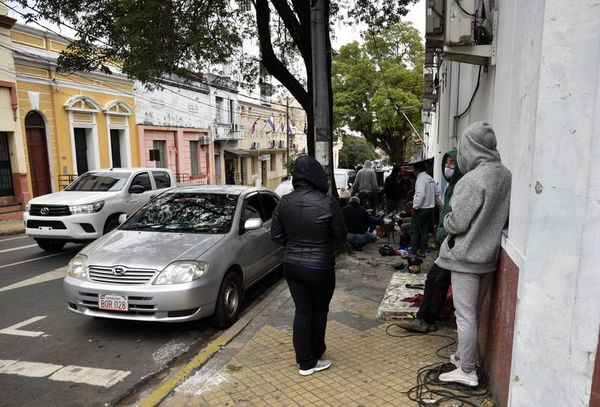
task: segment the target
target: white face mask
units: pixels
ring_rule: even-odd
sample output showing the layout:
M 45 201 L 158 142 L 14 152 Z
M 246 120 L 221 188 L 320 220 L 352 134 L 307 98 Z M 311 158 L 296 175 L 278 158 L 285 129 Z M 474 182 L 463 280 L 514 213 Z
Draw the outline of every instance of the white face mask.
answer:
M 452 168 L 446 166 L 444 169 L 444 173 L 445 177 L 449 179 L 452 178 L 453 174 L 454 174 L 455 170 L 456 169 Z

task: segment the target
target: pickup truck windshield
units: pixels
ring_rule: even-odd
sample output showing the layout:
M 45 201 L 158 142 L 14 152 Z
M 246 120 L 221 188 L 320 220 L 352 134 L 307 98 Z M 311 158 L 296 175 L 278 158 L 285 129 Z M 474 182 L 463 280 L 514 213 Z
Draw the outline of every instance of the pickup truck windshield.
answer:
M 130 173 L 108 172 L 89 172 L 79 177 L 64 190 L 69 191 L 118 191 L 123 188 L 131 174 Z

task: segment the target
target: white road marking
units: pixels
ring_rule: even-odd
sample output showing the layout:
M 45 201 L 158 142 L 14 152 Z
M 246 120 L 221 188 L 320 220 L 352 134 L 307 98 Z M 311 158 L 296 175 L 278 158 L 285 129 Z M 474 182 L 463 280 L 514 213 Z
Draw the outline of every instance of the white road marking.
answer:
M 30 377 L 48 377 L 49 380 L 57 381 L 81 383 L 108 388 L 119 382 L 124 380 L 132 372 L 118 370 L 94 368 L 70 365 L 68 366 L 46 363 L 19 361 L 13 360 L 0 360 L 0 374 L 9 374 Z
M 66 270 L 66 266 L 61 268 L 50 271 L 28 279 L 0 288 L 0 292 L 6 291 L 14 289 L 20 288 L 31 285 L 37 284 L 62 278 L 65 276 Z
M 51 380 L 81 383 L 108 388 L 125 379 L 131 372 L 107 369 L 103 369 L 86 367 L 70 365 L 63 368 L 53 374 L 48 378 Z
M 0 250 L 0 253 L 4 253 L 14 251 L 23 250 L 29 248 L 36 247 L 39 245 L 35 244 L 31 244 L 33 245 L 29 245 L 12 248 L 8 249 Z
M 22 264 L 39 260 L 62 255 L 65 253 L 57 253 L 51 255 L 39 257 L 27 260 L 17 262 L 0 266 L 0 269 L 13 266 Z
M 47 317 L 45 316 L 37 316 L 27 320 L 11 326 L 0 330 L 0 334 L 3 334 L 19 336 L 35 337 L 40 336 L 44 334 L 44 332 L 38 331 L 32 331 L 18 330 L 22 327 L 36 322 Z
M 9 363 L 0 369 L 0 374 L 9 374 L 30 377 L 44 377 L 48 376 L 62 368 L 62 365 L 58 365 L 45 363 L 14 361 L 1 361 L 4 362 L 15 362 L 13 363 Z
M 10 238 L 0 239 L 0 242 L 2 242 L 14 240 L 28 238 L 27 234 L 22 236 L 12 237 Z

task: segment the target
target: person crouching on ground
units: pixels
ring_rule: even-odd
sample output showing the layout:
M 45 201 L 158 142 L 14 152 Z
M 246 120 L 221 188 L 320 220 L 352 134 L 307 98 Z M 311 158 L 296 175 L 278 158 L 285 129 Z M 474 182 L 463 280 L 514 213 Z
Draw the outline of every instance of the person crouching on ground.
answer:
M 416 315 L 416 319 L 409 321 L 403 321 L 399 322 L 399 326 L 409 331 L 425 333 L 437 330 L 435 323 L 438 318 L 446 300 L 448 288 L 451 280 L 451 274 L 450 270 L 445 269 L 434 263 L 427 275 L 423 297 L 423 301 Z M 444 216 L 451 211 L 450 202 L 456 184 L 462 177 L 462 173 L 456 162 L 456 157 L 457 153 L 456 149 L 452 149 L 445 154 L 442 161 L 442 172 L 447 182 L 444 195 L 444 203 L 440 215 L 440 219 L 444 219 Z M 441 221 L 436 232 L 436 238 L 438 242 L 443 242 L 447 235 L 447 233 Z
M 350 198 L 349 204 L 342 209 L 344 219 L 348 232 L 346 239 L 346 241 L 353 249 L 360 250 L 365 245 L 376 241 L 376 237 L 369 230 L 370 222 L 371 224 L 370 216 L 364 207 L 360 206 L 360 201 L 358 197 L 355 196 Z
M 283 268 L 283 273 L 289 287 L 295 306 L 295 313 L 293 325 L 293 344 L 300 375 L 306 376 L 331 367 L 331 361 L 321 359 L 326 349 L 325 336 L 329 306 L 335 287 L 335 269 L 334 242 L 343 243 L 346 237 L 346 229 L 340 206 L 337 201 L 327 194 L 328 188 L 328 180 L 322 167 L 315 158 L 308 156 L 300 156 L 295 163 L 293 178 L 294 191 L 283 196 L 274 211 L 272 220 L 271 235 L 272 240 L 286 246 Z
M 498 264 L 502 231 L 508 219 L 511 187 L 511 172 L 502 165 L 500 155 L 496 148 L 496 137 L 491 125 L 485 122 L 475 122 L 466 129 L 458 142 L 457 151 L 457 162 L 464 174 L 461 180 L 456 184 L 450 204 L 451 210 L 444 219 L 444 226 L 448 234 L 441 246 L 439 255 L 435 262 L 439 267 L 450 270 L 458 335 L 458 348 L 456 353 L 450 357 L 450 361 L 456 366 L 455 370 L 440 375 L 439 380 L 445 382 L 456 382 L 471 386 L 479 385 L 476 370 L 478 355 L 478 327 L 481 304 Z

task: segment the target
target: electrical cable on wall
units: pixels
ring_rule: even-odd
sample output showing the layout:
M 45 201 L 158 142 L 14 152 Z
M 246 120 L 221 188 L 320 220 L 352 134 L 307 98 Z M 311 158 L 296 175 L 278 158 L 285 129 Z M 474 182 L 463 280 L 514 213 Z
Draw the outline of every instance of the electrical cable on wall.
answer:
M 466 108 L 461 114 L 454 116 L 454 119 L 457 119 L 461 117 L 467 113 L 470 109 L 472 105 L 472 103 L 478 90 L 480 84 L 480 80 L 481 76 L 482 66 L 479 66 L 479 69 L 477 83 L 471 98 L 470 99 L 468 106 Z

